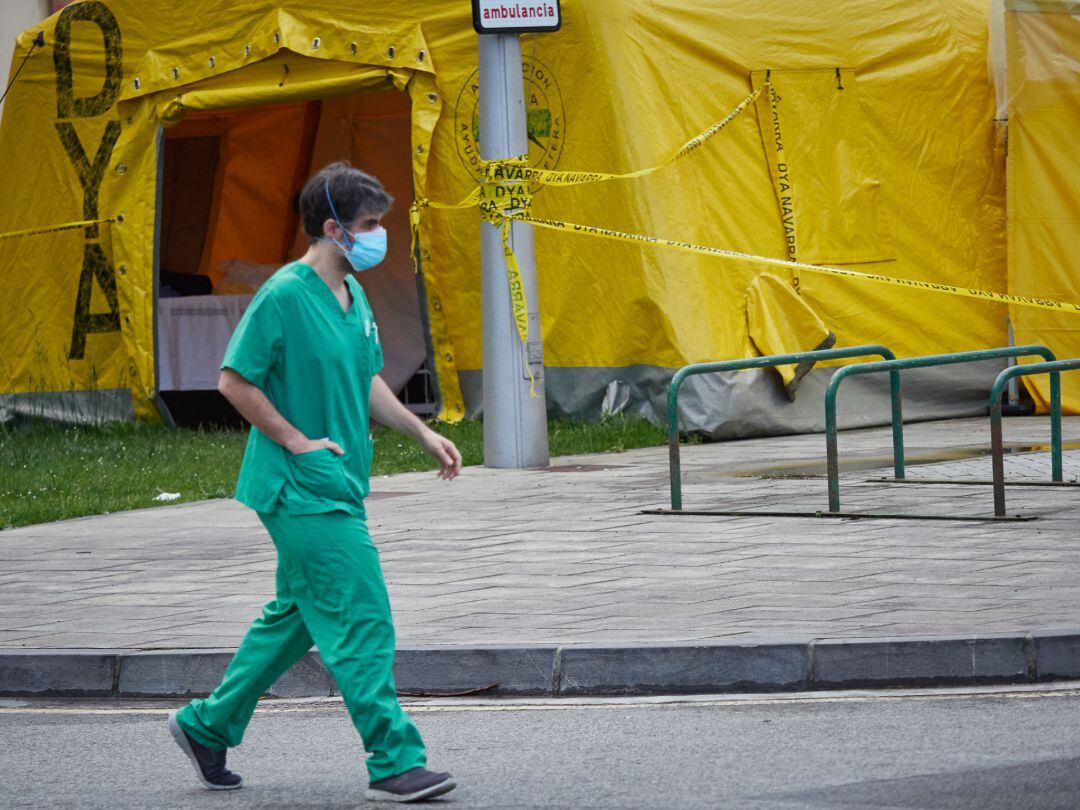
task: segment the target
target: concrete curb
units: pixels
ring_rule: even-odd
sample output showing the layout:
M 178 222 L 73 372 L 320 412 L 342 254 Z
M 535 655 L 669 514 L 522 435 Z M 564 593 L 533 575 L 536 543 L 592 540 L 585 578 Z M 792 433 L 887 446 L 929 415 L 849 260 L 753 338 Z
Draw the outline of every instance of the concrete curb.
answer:
M 495 686 L 484 694 L 529 696 L 642 695 L 1034 683 L 1080 678 L 1080 631 L 977 636 L 855 639 L 815 639 L 799 641 L 604 645 L 445 647 L 400 648 L 395 659 L 395 681 L 402 693 L 443 694 Z M 28 649 L 0 648 L 0 695 L 12 697 L 192 697 L 205 695 L 216 686 L 235 650 L 169 650 L 145 651 Z M 274 684 L 267 694 L 279 697 L 329 696 L 337 693 L 335 685 L 317 652 L 312 652 Z

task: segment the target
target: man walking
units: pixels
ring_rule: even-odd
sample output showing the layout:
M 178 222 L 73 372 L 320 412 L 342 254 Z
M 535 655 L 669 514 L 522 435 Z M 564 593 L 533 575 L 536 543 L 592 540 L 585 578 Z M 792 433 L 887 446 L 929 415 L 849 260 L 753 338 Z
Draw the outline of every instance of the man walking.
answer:
M 252 624 L 219 685 L 207 699 L 193 701 L 168 719 L 171 733 L 193 763 L 202 785 L 215 791 L 240 788 L 242 779 L 225 768 L 226 750 L 239 744 L 260 696 L 315 644 L 336 682 L 368 754 L 369 800 L 403 802 L 418 801 L 448 792 L 456 786 L 450 774 L 427 771 L 422 737 L 398 702 L 392 672 L 396 636 L 377 551 L 366 529 L 364 505 L 372 455 L 368 416 L 412 436 L 440 465 L 439 476 L 450 481 L 460 472 L 461 458 L 454 444 L 431 430 L 406 409 L 377 374 L 383 365 L 378 330 L 363 290 L 351 274 L 381 263 L 386 251 L 386 233 L 379 223 L 393 201 L 378 180 L 344 163 L 333 164 L 315 174 L 301 191 L 300 210 L 310 245 L 302 259 L 282 267 L 257 293 L 233 335 L 223 361 L 219 389 L 252 426 L 238 482 L 236 499 L 257 511 L 278 552 L 276 596 Z

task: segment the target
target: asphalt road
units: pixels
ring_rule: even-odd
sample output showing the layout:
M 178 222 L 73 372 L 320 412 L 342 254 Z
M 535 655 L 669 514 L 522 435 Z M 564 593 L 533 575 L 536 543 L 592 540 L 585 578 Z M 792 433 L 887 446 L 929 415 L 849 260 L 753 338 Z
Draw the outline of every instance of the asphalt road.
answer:
M 462 787 L 436 804 L 456 808 L 741 808 L 748 810 L 791 810 L 795 808 L 978 808 L 982 810 L 1036 810 L 1080 807 L 1080 683 L 1055 688 L 819 694 L 807 695 L 562 701 L 414 702 L 409 708 L 428 741 L 433 768 L 454 771 Z M 341 808 L 366 806 L 360 747 L 340 703 L 332 700 L 263 703 L 242 746 L 230 754 L 230 765 L 244 776 L 247 786 L 238 792 L 212 793 L 202 790 L 166 731 L 163 704 L 40 703 L 0 700 L 0 807 L 103 808 Z

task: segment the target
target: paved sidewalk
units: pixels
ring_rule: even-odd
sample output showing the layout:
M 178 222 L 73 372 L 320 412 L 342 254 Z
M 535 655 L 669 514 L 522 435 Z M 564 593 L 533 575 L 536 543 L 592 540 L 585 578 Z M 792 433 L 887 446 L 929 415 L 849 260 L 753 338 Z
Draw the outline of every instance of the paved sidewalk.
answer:
M 642 515 L 642 510 L 667 506 L 667 448 L 653 448 L 620 454 L 557 459 L 550 470 L 504 471 L 468 468 L 455 483 L 440 482 L 430 473 L 377 478 L 368 521 L 381 553 L 401 646 L 457 646 L 747 642 L 761 644 L 795 639 L 960 636 L 1080 630 L 1080 487 L 1011 487 L 1008 510 L 1040 518 L 1016 523 Z M 145 650 L 234 648 L 273 590 L 275 551 L 254 514 L 232 501 L 213 501 L 48 524 L 0 532 L 0 648 Z M 717 443 L 682 449 L 686 509 L 824 510 L 826 501 L 821 434 Z M 992 498 L 989 486 L 883 484 L 870 479 L 890 474 L 890 432 L 886 427 L 840 434 L 844 511 L 991 515 Z M 989 478 L 986 418 L 907 425 L 906 440 L 910 476 Z M 1049 441 L 1046 417 L 1007 419 L 1006 446 L 1028 450 Z M 1080 418 L 1065 419 L 1066 480 L 1080 478 Z M 1009 455 L 1011 475 L 1049 477 L 1048 455 Z

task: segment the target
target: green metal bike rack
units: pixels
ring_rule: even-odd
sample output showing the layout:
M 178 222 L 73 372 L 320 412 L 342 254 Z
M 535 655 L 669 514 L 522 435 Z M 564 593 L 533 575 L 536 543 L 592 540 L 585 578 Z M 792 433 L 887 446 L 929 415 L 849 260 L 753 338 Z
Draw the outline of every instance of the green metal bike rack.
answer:
M 1002 430 L 1002 393 L 1010 379 L 1046 373 L 1050 375 L 1051 464 L 1053 482 L 1063 482 L 1060 371 L 1080 370 L 1080 359 L 1067 359 L 1057 361 L 1019 365 L 1008 368 L 999 374 L 991 391 L 990 400 L 991 432 L 991 450 L 993 473 L 994 512 L 996 517 L 1006 516 L 1004 480 L 1004 452 Z
M 682 512 L 681 469 L 678 417 L 678 395 L 680 387 L 687 378 L 701 374 L 762 368 L 835 359 L 874 356 L 879 356 L 889 360 L 895 360 L 895 354 L 885 346 L 873 344 L 846 348 L 837 348 L 789 354 L 688 365 L 679 369 L 672 378 L 668 390 L 668 423 L 671 508 L 672 512 Z M 898 477 L 902 477 L 902 425 L 900 421 L 900 383 L 898 373 L 892 373 L 891 377 L 893 420 L 894 450 L 899 452 L 901 467 L 896 469 Z
M 1048 361 L 1057 359 L 1049 348 L 1039 345 L 1020 346 L 888 360 L 868 363 L 861 363 L 840 368 L 833 376 L 826 390 L 825 399 L 825 415 L 829 513 L 840 514 L 839 469 L 837 438 L 836 400 L 840 384 L 848 377 L 873 373 L 888 372 L 892 378 L 898 377 L 899 372 L 907 369 L 932 367 L 1012 357 L 1039 356 Z M 899 395 L 893 396 L 893 428 L 894 468 L 897 480 L 904 479 L 902 420 L 899 416 Z M 894 381 L 893 387 L 898 389 L 899 385 Z M 1016 366 L 1012 368 L 1025 368 L 1025 366 Z

